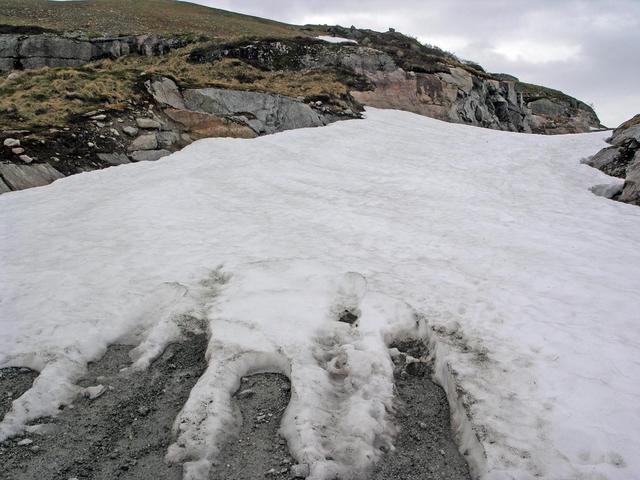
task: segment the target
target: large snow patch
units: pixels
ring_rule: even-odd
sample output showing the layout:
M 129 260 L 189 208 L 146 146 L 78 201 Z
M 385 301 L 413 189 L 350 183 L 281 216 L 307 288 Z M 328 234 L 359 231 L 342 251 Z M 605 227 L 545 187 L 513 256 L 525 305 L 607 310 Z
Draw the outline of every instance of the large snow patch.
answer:
M 325 128 L 293 131 L 252 140 L 206 139 L 158 162 L 122 166 L 60 180 L 45 187 L 0 196 L 0 366 L 28 366 L 41 372 L 32 389 L 16 401 L 0 427 L 0 438 L 15 434 L 31 419 L 54 413 L 59 404 L 72 401 L 87 361 L 98 358 L 113 341 L 136 343 L 134 368 L 143 368 L 187 327 L 209 329 L 208 367 L 176 422 L 177 441 L 168 451 L 169 460 L 187 461 L 187 475 L 197 479 L 214 459 L 219 435 L 230 425 L 229 396 L 241 375 L 254 370 L 280 370 L 292 378 L 292 399 L 282 427 L 298 459 L 310 462 L 315 479 L 373 462 L 393 433 L 384 413 L 393 393 L 386 345 L 399 335 L 426 336 L 434 356 L 436 377 L 449 394 L 458 443 L 482 478 L 594 478 L 628 479 L 640 474 L 640 220 L 640 209 L 593 195 L 588 189 L 608 177 L 578 162 L 600 148 L 607 133 L 549 137 L 508 133 L 450 124 L 402 112 L 369 110 L 365 121 L 342 122 Z M 335 321 L 342 308 L 359 312 L 355 328 Z

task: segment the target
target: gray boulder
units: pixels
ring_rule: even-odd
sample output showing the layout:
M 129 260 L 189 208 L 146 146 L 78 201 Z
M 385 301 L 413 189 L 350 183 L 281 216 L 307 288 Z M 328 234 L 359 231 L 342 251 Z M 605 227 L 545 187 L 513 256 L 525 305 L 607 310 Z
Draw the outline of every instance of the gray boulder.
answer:
M 0 194 L 10 192 L 11 190 L 7 184 L 6 184 L 2 178 L 0 178 Z
M 147 90 L 153 97 L 156 102 L 162 105 L 170 106 L 176 109 L 186 109 L 183 98 L 177 86 L 173 80 L 163 77 L 155 77 L 144 83 Z
M 620 146 L 629 141 L 633 140 L 639 144 L 640 144 L 640 124 L 637 124 L 618 132 L 618 133 L 613 135 L 610 140 L 610 143 L 615 146 Z
M 9 164 L 0 164 L 0 175 L 8 187 L 12 190 L 18 190 L 47 185 L 64 176 L 54 168 L 48 164 L 23 165 Z
M 142 129 L 152 129 L 156 130 L 161 129 L 162 125 L 159 121 L 149 118 L 137 118 L 136 121 L 137 126 Z
M 208 88 L 189 90 L 185 91 L 184 96 L 186 106 L 190 110 L 228 117 L 248 126 L 258 134 L 268 134 L 291 129 L 322 126 L 326 124 L 322 117 L 309 106 L 292 98 L 274 94 L 255 92 Z
M 136 138 L 131 144 L 129 148 L 130 151 L 147 150 L 155 150 L 158 146 L 157 138 L 155 134 L 143 134 Z
M 617 159 L 620 153 L 620 149 L 616 147 L 608 147 L 601 150 L 597 153 L 591 157 L 587 159 L 584 163 L 594 168 L 604 171 L 610 169 L 610 165 L 612 165 Z
M 180 142 L 180 136 L 178 133 L 171 131 L 164 131 L 156 134 L 157 141 L 159 146 L 164 148 L 169 147 L 175 144 Z
M 130 163 L 129 159 L 126 155 L 117 153 L 98 153 L 97 155 L 99 159 L 112 165 L 118 165 Z
M 542 115 L 552 117 L 561 115 L 565 112 L 563 106 L 546 98 L 542 98 L 531 102 L 528 105 L 534 115 Z
M 123 128 L 123 132 L 132 137 L 136 136 L 138 133 L 138 128 L 130 126 L 127 126 Z
M 640 206 L 640 149 L 636 154 L 633 161 L 630 165 L 627 170 L 626 178 L 622 192 L 619 198 L 620 201 Z
M 131 159 L 137 162 L 146 161 L 155 161 L 171 154 L 171 152 L 167 150 L 162 149 L 160 150 L 155 150 L 137 151 L 133 152 L 129 155 Z

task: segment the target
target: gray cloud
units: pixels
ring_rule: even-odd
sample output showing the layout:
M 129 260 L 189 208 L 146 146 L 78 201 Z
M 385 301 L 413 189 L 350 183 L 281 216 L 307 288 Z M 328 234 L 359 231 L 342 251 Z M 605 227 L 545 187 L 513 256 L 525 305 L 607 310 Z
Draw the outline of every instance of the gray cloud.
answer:
M 383 30 L 392 27 L 450 51 L 463 58 L 479 62 L 489 71 L 510 73 L 527 82 L 536 83 L 561 90 L 594 105 L 604 124 L 615 126 L 640 111 L 640 1 L 636 0 L 424 0 L 376 0 L 362 1 L 340 0 L 310 0 L 306 1 L 284 0 L 196 0 L 197 3 L 297 24 L 312 23 L 341 24 Z

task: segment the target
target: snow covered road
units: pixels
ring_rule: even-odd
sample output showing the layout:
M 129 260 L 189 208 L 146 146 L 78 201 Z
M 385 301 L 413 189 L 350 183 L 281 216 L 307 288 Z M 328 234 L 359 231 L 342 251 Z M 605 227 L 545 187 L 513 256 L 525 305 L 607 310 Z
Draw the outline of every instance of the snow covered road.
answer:
M 612 180 L 578 161 L 601 148 L 606 133 L 548 137 L 501 132 L 451 124 L 407 113 L 371 109 L 364 121 L 341 122 L 322 128 L 291 131 L 252 140 L 204 139 L 163 160 L 122 166 L 66 178 L 46 187 L 0 195 L 0 366 L 26 366 L 42 372 L 32 389 L 16 401 L 0 427 L 0 439 L 18 432 L 25 421 L 55 412 L 60 402 L 70 402 L 78 389 L 73 385 L 88 361 L 98 358 L 110 343 L 126 341 L 138 345 L 136 368 L 142 368 L 196 318 L 210 330 L 209 366 L 176 422 L 177 441 L 169 450 L 169 459 L 188 462 L 187 476 L 199 479 L 215 456 L 216 436 L 229 423 L 229 394 L 245 372 L 263 369 L 281 371 L 292 378 L 292 400 L 282 427 L 297 459 L 311 462 L 313 479 L 365 466 L 379 455 L 379 445 L 392 439 L 384 412 L 392 395 L 391 368 L 385 345 L 402 336 L 427 336 L 433 351 L 437 379 L 449 394 L 459 446 L 481 478 L 630 479 L 640 474 L 640 209 L 592 195 L 589 187 Z M 360 312 L 357 328 L 334 321 L 344 308 Z M 340 396 L 332 395 L 336 374 L 341 380 Z

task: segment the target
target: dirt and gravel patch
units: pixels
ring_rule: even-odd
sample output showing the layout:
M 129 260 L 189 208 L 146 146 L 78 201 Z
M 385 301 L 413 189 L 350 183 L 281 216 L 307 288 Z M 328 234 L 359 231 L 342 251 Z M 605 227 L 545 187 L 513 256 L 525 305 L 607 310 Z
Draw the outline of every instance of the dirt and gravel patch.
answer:
M 112 345 L 102 359 L 89 365 L 87 376 L 79 384 L 100 395 L 93 399 L 82 396 L 71 406 L 61 411 L 58 417 L 39 419 L 40 433 L 31 432 L 0 443 L 0 462 L 3 466 L 2 478 L 17 480 L 40 478 L 51 480 L 85 479 L 178 480 L 182 478 L 182 466 L 165 464 L 164 457 L 168 446 L 173 440 L 171 431 L 174 420 L 206 366 L 204 357 L 207 341 L 203 334 L 169 346 L 146 372 L 127 373 L 120 371 L 129 364 L 129 346 Z M 432 382 L 428 363 L 413 361 L 425 357 L 425 348 L 421 342 L 406 342 L 394 346 L 400 353 L 394 356 L 397 395 L 393 417 L 398 427 L 394 451 L 387 453 L 366 478 L 370 480 L 414 479 L 429 480 L 470 480 L 468 468 L 452 439 L 448 403 L 443 390 Z M 285 376 L 277 374 L 260 374 L 244 377 L 234 397 L 236 414 L 242 421 L 238 432 L 224 444 L 209 480 L 291 479 L 305 477 L 298 475 L 306 470 L 290 456 L 286 442 L 278 433 L 281 419 L 290 399 L 290 382 Z M 37 374 L 29 369 L 11 368 L 0 370 L 0 391 L 12 394 L 0 397 L 0 415 L 10 409 L 10 400 L 20 395 L 30 387 Z
M 6 413 L 10 410 L 12 401 L 20 396 L 31 387 L 38 373 L 27 368 L 5 368 L 0 370 L 0 418 L 3 418 Z
M 406 341 L 393 346 L 402 353 L 394 357 L 394 372 L 396 391 L 395 411 L 392 415 L 399 431 L 394 443 L 395 450 L 389 453 L 376 466 L 368 480 L 467 480 L 471 478 L 467 464 L 453 440 L 448 402 L 444 390 L 431 380 L 432 373 L 429 364 L 425 362 L 413 362 L 408 359 L 423 359 L 427 354 L 425 345 L 418 341 Z
M 239 433 L 222 447 L 216 466 L 212 469 L 210 480 L 248 480 L 264 478 L 291 478 L 290 467 L 296 463 L 290 456 L 286 442 L 278 433 L 282 416 L 288 404 L 290 396 L 290 384 L 287 377 L 277 374 L 258 374 L 243 378 L 239 389 L 234 396 L 236 413 L 243 420 Z
M 185 402 L 192 388 L 206 367 L 204 356 L 207 341 L 204 335 L 192 336 L 182 343 L 170 345 L 146 372 L 127 374 L 119 371 L 130 364 L 128 353 L 132 347 L 121 345 L 111 346 L 102 360 L 89 365 L 88 375 L 80 384 L 85 387 L 103 385 L 104 393 L 92 400 L 81 396 L 72 406 L 62 410 L 57 417 L 41 419 L 36 423 L 46 425 L 42 435 L 31 433 L 10 439 L 0 444 L 0 461 L 3 479 L 20 480 L 45 479 L 49 480 L 88 479 L 98 480 L 129 479 L 179 480 L 182 476 L 181 465 L 165 465 L 164 456 L 172 439 L 171 430 L 175 418 Z

